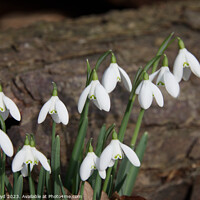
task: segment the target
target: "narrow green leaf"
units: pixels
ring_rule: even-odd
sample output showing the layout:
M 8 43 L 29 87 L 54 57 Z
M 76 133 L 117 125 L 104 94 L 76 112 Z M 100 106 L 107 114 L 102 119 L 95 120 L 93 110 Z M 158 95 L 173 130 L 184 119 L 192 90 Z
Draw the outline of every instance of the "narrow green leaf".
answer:
M 30 195 L 35 195 L 35 189 L 34 182 L 31 176 L 30 164 L 28 164 L 28 173 L 29 185 Z
M 16 185 L 18 180 L 18 176 L 19 177 L 21 173 L 20 172 L 16 172 L 14 173 L 13 174 L 13 189 Z
M 7 176 L 5 176 L 5 185 L 9 194 L 12 195 L 13 193 L 13 189 L 11 185 Z
M 95 184 L 93 194 L 93 200 L 100 199 L 102 198 L 100 198 L 101 196 L 101 186 L 102 180 L 100 176 L 99 175 L 98 170 L 95 171 L 95 176 L 94 176 L 96 181 Z
M 98 156 L 100 156 L 102 149 L 103 144 L 106 131 L 106 126 L 104 123 L 103 126 L 101 128 L 98 138 L 96 147 L 95 154 Z
M 112 132 L 115 127 L 115 123 L 114 123 L 106 130 L 103 142 L 103 145 L 101 147 L 101 151 L 103 151 L 102 150 L 105 145 L 105 143 L 107 139 Z M 98 154 L 100 157 L 99 151 Z M 101 153 L 101 152 L 100 152 L 100 153 Z
M 23 189 L 23 177 L 24 176 L 20 175 L 17 180 L 16 183 L 15 187 L 14 188 L 14 193 L 15 199 L 21 200 Z
M 127 158 L 124 158 L 124 159 L 121 164 L 120 168 L 123 168 L 119 170 L 118 175 L 116 182 L 116 188 L 120 195 L 131 195 L 136 179 L 137 176 L 140 168 L 134 166 L 129 162 Z M 147 145 L 148 135 L 146 131 L 141 138 L 137 147 L 135 151 L 138 156 L 139 160 L 140 160 L 142 164 L 144 153 Z M 125 175 L 126 177 L 126 178 L 123 185 L 119 188 L 118 184 L 121 184 L 124 178 Z M 124 169 L 125 174 L 123 173 L 122 173 Z M 120 177 L 121 175 L 121 179 Z
M 108 196 L 110 197 L 112 193 L 113 181 L 113 175 L 110 176 L 110 177 L 108 186 L 107 191 Z
M 51 186 L 52 181 L 51 180 L 50 173 L 49 172 L 45 170 L 45 180 L 47 192 L 48 195 L 53 195 L 52 188 L 52 184 Z M 50 164 L 50 160 L 48 160 L 49 165 Z
M 174 33 L 172 33 L 167 37 L 165 39 L 159 48 L 159 49 L 156 55 L 158 56 L 159 54 L 161 56 L 164 52 L 171 42 L 171 39 Z M 160 57 L 158 60 L 154 62 L 152 70 L 152 72 L 153 74 L 156 70 L 159 63 Z
M 60 174 L 58 177 L 59 178 L 59 182 L 62 194 L 64 198 L 62 199 L 67 200 L 65 190 L 64 192 L 64 188 L 61 178 Z
M 85 181 L 82 181 L 81 185 L 80 196 L 79 200 L 85 199 L 83 198 L 84 196 L 84 187 Z
M 88 58 L 86 61 L 87 63 L 87 80 L 86 82 L 87 84 L 91 73 L 91 69 Z
M 95 66 L 95 70 L 97 71 L 100 65 L 107 56 L 112 53 L 112 50 L 110 50 L 101 55 L 97 62 Z
M 68 170 L 66 180 L 66 186 L 70 191 L 73 184 L 73 179 L 76 175 L 78 172 L 76 168 L 76 167 L 78 164 L 81 152 L 82 152 L 83 142 L 84 144 L 87 129 L 88 123 L 88 119 L 89 118 L 85 117 L 82 122 L 80 126 L 77 138 L 73 149 L 72 153 Z
M 38 179 L 37 194 L 38 198 L 36 199 L 39 199 L 37 200 L 42 199 L 43 193 L 44 193 L 45 179 L 45 170 L 42 166 L 40 169 L 39 179 Z M 40 196 L 41 198 L 39 198 Z
M 53 177 L 54 183 L 54 195 L 59 195 L 60 193 L 59 177 L 60 171 L 60 139 L 59 135 L 57 135 L 55 141 L 55 143 L 53 151 L 55 155 L 54 168 L 54 179 Z M 54 199 L 58 199 L 60 198 L 56 198 Z

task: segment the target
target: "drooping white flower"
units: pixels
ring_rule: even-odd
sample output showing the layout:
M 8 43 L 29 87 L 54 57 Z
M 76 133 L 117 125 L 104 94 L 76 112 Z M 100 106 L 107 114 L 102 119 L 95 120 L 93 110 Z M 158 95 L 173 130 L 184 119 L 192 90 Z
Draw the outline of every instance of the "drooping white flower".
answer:
M 103 75 L 102 82 L 102 84 L 108 93 L 112 92 L 115 89 L 117 82 L 121 82 L 121 79 L 125 87 L 129 92 L 132 90 L 132 86 L 131 81 L 127 73 L 120 67 L 119 66 L 116 62 L 116 58 L 115 58 L 114 54 L 112 54 L 111 63 L 109 67 L 106 70 Z
M 104 170 L 100 171 L 99 168 L 99 159 L 94 152 L 88 152 L 85 158 L 81 164 L 80 169 L 80 176 L 82 181 L 85 181 L 92 175 L 93 171 L 97 169 L 101 178 L 104 179 L 105 179 L 106 175 L 106 171 Z
M 13 155 L 13 146 L 11 141 L 7 134 L 0 129 L 0 146 L 5 154 L 10 157 L 14 156 Z
M 39 161 L 41 161 L 40 162 L 44 168 L 46 170 L 50 172 L 51 170 L 46 157 L 32 145 L 30 147 L 28 137 L 26 137 L 25 144 L 23 147 L 15 156 L 12 163 L 12 171 L 14 172 L 21 171 L 21 173 L 23 176 L 24 177 L 28 176 L 28 166 L 30 163 L 30 171 L 32 171 L 34 165 L 37 165 Z
M 147 73 L 145 72 L 144 76 L 144 80 L 139 84 L 135 92 L 135 93 L 139 95 L 138 98 L 140 105 L 143 109 L 148 109 L 151 105 L 154 97 L 157 103 L 160 107 L 163 107 L 164 103 L 163 96 L 161 92 L 158 87 L 149 80 L 149 77 Z
M 108 167 L 112 167 L 114 164 L 115 160 L 120 159 L 122 159 L 124 154 L 126 155 L 129 160 L 134 166 L 139 167 L 140 165 L 140 161 L 136 153 L 128 146 L 122 143 L 117 139 L 116 133 L 114 130 L 113 134 L 113 138 L 110 144 L 105 148 L 100 157 L 99 165 L 99 169 L 102 170 L 104 170 Z
M 180 87 L 178 82 L 175 77 L 170 71 L 168 65 L 168 61 L 166 55 L 164 55 L 163 66 L 158 70 L 149 76 L 149 79 L 152 81 L 158 74 L 158 77 L 156 83 L 158 85 L 165 86 L 165 87 L 167 91 L 172 97 L 177 98 L 180 92 Z
M 108 112 L 110 109 L 110 98 L 107 92 L 103 86 L 101 85 L 99 81 L 96 73 L 94 69 L 93 74 L 93 79 L 89 85 L 84 89 L 79 99 L 78 104 L 78 109 L 79 113 L 81 113 L 84 107 L 85 103 L 87 99 L 88 98 L 93 101 L 96 106 L 101 110 L 104 110 Z
M 18 121 L 22 120 L 21 119 L 21 116 L 18 108 L 14 102 L 2 92 L 2 87 L 0 84 L 0 115 L 3 117 L 4 121 L 8 118 L 9 112 L 13 118 Z
M 174 64 L 173 73 L 179 83 L 182 79 L 186 81 L 190 78 L 191 72 L 193 72 L 196 76 L 200 78 L 200 66 L 199 62 L 196 57 L 187 50 L 184 45 L 183 41 L 179 38 L 179 45 L 180 49 L 178 54 L 175 60 Z
M 38 118 L 38 122 L 39 124 L 43 122 L 45 119 L 48 113 L 49 113 L 55 122 L 58 123 L 62 122 L 65 125 L 67 125 L 69 120 L 69 115 L 66 107 L 62 101 L 61 101 L 57 95 L 57 88 L 55 84 L 56 83 L 53 83 L 54 85 L 53 95 L 43 106 L 40 111 Z

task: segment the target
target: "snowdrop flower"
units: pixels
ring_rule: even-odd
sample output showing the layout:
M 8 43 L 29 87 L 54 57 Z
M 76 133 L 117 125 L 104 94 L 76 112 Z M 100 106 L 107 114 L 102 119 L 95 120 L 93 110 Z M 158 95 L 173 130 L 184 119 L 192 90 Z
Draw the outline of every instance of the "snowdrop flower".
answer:
M 179 47 L 180 49 L 178 54 L 175 60 L 174 65 L 173 71 L 174 75 L 176 78 L 178 82 L 180 82 L 182 78 L 186 81 L 190 78 L 191 72 L 193 72 L 196 76 L 200 78 L 200 65 L 198 61 L 195 56 L 188 51 L 185 47 L 183 41 L 179 38 L 178 37 L 178 41 Z
M 112 92 L 115 89 L 117 82 L 121 82 L 121 79 L 126 89 L 130 92 L 132 90 L 132 86 L 131 81 L 127 73 L 120 67 L 118 65 L 116 62 L 116 59 L 113 53 L 112 52 L 111 62 L 110 66 L 107 68 L 103 75 L 102 82 L 102 84 L 108 93 Z
M 120 142 L 117 138 L 117 133 L 114 131 L 112 136 L 113 138 L 110 144 L 105 148 L 100 157 L 99 166 L 99 168 L 100 170 L 104 170 L 108 167 L 112 167 L 114 164 L 115 160 L 124 158 L 123 157 L 123 154 L 125 154 L 129 160 L 134 166 L 138 167 L 140 166 L 140 162 L 137 155 L 136 154 L 131 148 L 124 144 Z
M 135 93 L 139 95 L 138 98 L 140 105 L 143 109 L 148 109 L 151 105 L 154 97 L 157 103 L 160 107 L 163 107 L 164 103 L 163 97 L 161 92 L 158 87 L 149 80 L 149 77 L 147 73 L 145 71 L 144 75 L 143 79 L 144 79 L 138 86 Z
M 4 121 L 8 118 L 9 112 L 13 118 L 18 121 L 22 120 L 21 119 L 21 116 L 18 108 L 15 103 L 2 92 L 2 87 L 0 84 L 0 115 L 3 117 Z
M 55 83 L 53 82 L 54 89 L 53 90 L 53 94 L 51 98 L 45 103 L 40 111 L 38 119 L 38 122 L 39 124 L 43 122 L 45 119 L 47 115 L 48 112 L 56 123 L 58 123 L 62 122 L 64 125 L 67 125 L 69 120 L 69 115 L 66 107 L 62 101 L 58 98 L 57 93 L 57 88 Z
M 93 101 L 96 106 L 101 110 L 104 110 L 108 112 L 110 109 L 110 98 L 107 92 L 103 86 L 99 82 L 97 74 L 95 70 L 93 70 L 92 75 L 92 80 L 90 84 L 84 89 L 79 99 L 78 105 L 78 109 L 79 113 L 81 113 L 84 107 L 85 103 L 87 99 L 88 98 Z
M 80 167 L 80 176 L 82 181 L 86 181 L 92 174 L 95 169 L 97 169 L 101 178 L 104 179 L 105 179 L 106 175 L 106 171 L 104 170 L 100 171 L 99 168 L 99 159 L 93 151 L 93 149 L 90 143 L 89 152 L 87 154 Z
M 23 176 L 24 177 L 28 176 L 28 167 L 30 163 L 30 171 L 32 171 L 34 165 L 37 165 L 39 161 L 40 161 L 45 170 L 49 171 L 50 172 L 51 170 L 46 157 L 39 151 L 35 148 L 35 143 L 33 139 L 29 142 L 28 136 L 26 136 L 25 144 L 21 150 L 19 151 L 18 152 L 14 158 L 12 164 L 12 171 L 14 172 L 21 171 L 21 173 Z
M 7 134 L 0 129 L 0 146 L 3 151 L 7 156 L 12 157 L 13 155 L 13 146 L 11 141 Z
M 160 69 L 149 76 L 149 79 L 152 81 L 158 74 L 158 77 L 156 83 L 158 85 L 165 86 L 165 87 L 167 91 L 172 97 L 177 98 L 180 92 L 180 89 L 179 84 L 175 77 L 170 71 L 168 65 L 168 60 L 166 55 L 164 55 L 163 64 L 163 65 Z

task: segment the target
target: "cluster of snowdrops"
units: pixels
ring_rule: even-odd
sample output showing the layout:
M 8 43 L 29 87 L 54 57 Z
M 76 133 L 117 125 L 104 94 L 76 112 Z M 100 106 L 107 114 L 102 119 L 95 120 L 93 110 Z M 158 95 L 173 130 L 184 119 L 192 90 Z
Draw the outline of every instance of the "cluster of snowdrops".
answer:
M 159 106 L 163 107 L 164 103 L 163 96 L 158 86 L 164 86 L 169 94 L 176 99 L 180 92 L 179 84 L 181 80 L 188 80 L 191 72 L 200 78 L 200 65 L 197 59 L 186 49 L 182 40 L 178 37 L 179 52 L 175 60 L 172 74 L 168 66 L 168 59 L 164 52 L 167 47 L 171 44 L 173 34 L 170 34 L 164 41 L 155 57 L 143 68 L 139 68 L 133 82 L 132 83 L 127 73 L 117 63 L 115 55 L 111 50 L 102 55 L 98 61 L 94 69 L 92 70 L 87 60 L 87 77 L 86 86 L 80 96 L 78 103 L 78 110 L 81 115 L 79 130 L 76 143 L 72 153 L 72 157 L 66 178 L 65 185 L 72 193 L 83 192 L 84 188 L 84 182 L 90 178 L 96 169 L 95 177 L 99 176 L 103 179 L 106 179 L 103 188 L 105 192 L 111 191 L 118 188 L 111 185 L 108 190 L 108 185 L 115 182 L 109 183 L 111 175 L 115 176 L 117 162 L 116 160 L 124 158 L 124 154 L 127 160 L 136 168 L 140 167 L 143 155 L 138 156 L 140 150 L 144 151 L 143 147 L 135 152 L 135 146 L 144 111 L 150 107 L 154 98 Z M 132 104 L 128 104 L 118 135 L 113 126 L 109 129 L 102 131 L 103 137 L 103 141 L 97 141 L 101 144 L 97 154 L 93 150 L 91 139 L 88 143 L 85 153 L 85 157 L 83 157 L 84 139 L 87 129 L 87 116 L 90 99 L 99 109 L 109 112 L 111 105 L 109 94 L 114 90 L 118 82 L 122 82 L 125 88 L 131 93 L 129 101 L 133 103 L 137 95 L 141 109 L 130 146 L 122 144 L 126 128 L 132 107 Z M 34 166 L 40 162 L 43 168 L 50 174 L 52 170 L 55 181 L 55 175 L 61 175 L 53 172 L 55 170 L 50 168 L 55 168 L 41 152 L 36 149 L 34 137 L 32 134 L 26 134 L 24 146 L 17 152 L 12 162 L 12 171 L 15 173 L 20 171 L 23 177 L 29 176 Z M 19 121 L 21 118 L 20 113 L 15 103 L 3 93 L 1 86 L 0 88 L 0 115 L 2 130 L 0 130 L 0 146 L 3 152 L 1 159 L 1 170 L 4 170 L 1 182 L 1 189 L 4 193 L 4 182 L 6 182 L 5 167 L 5 156 L 12 157 L 14 152 L 12 143 L 5 131 L 4 122 L 8 117 L 9 113 L 15 119 Z M 52 152 L 56 149 L 55 142 L 56 144 L 55 127 L 56 123 L 62 123 L 66 126 L 69 121 L 69 117 L 67 109 L 63 102 L 58 97 L 56 84 L 53 82 L 53 92 L 52 96 L 43 106 L 40 111 L 38 119 L 38 124 L 43 123 L 48 113 L 53 118 L 52 137 Z M 99 66 L 108 55 L 111 55 L 111 63 L 104 73 L 101 84 L 98 78 L 97 71 Z M 93 199 L 100 199 L 100 194 L 102 182 L 97 186 L 91 179 L 91 185 L 95 186 Z M 64 192 L 61 178 L 59 179 L 60 187 L 56 190 L 52 190 L 53 195 L 60 191 Z M 112 140 L 108 146 L 104 148 L 106 139 L 111 132 Z M 157 67 L 161 58 L 163 58 L 161 67 L 157 70 Z M 123 184 L 131 177 L 124 176 Z M 127 161 L 123 170 L 125 174 L 127 171 Z M 121 191 L 121 194 L 130 194 L 130 191 L 126 192 Z M 151 74 L 147 73 L 151 66 L 152 68 Z M 113 169 L 108 171 L 106 177 L 106 169 Z M 30 190 L 34 195 L 34 189 Z M 156 79 L 155 84 L 152 82 Z

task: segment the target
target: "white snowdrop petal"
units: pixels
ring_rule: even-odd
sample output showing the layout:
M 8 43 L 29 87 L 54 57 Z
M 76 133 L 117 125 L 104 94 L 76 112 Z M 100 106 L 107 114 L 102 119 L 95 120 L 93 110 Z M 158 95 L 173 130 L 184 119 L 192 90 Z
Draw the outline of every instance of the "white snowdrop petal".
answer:
M 64 125 L 67 125 L 69 120 L 69 115 L 66 107 L 63 102 L 59 99 L 56 101 L 56 110 L 60 120 Z
M 106 70 L 103 75 L 102 80 L 102 84 L 106 90 L 108 94 L 109 93 L 111 92 L 115 89 L 117 82 L 117 75 L 113 66 L 112 67 L 112 63 Z
M 14 158 L 12 162 L 12 171 L 15 172 L 19 171 L 23 168 L 23 164 L 25 160 L 26 154 L 26 152 L 24 148 L 23 148 L 19 151 L 18 151 Z
M 18 107 L 16 105 L 11 99 L 4 95 L 3 98 L 6 108 L 10 111 L 11 116 L 18 121 L 22 120 L 21 119 L 21 117 Z
M 51 114 L 52 119 L 57 123 L 60 123 L 61 121 L 57 113 L 52 113 L 54 114 Z
M 161 67 L 160 70 L 160 72 L 157 79 L 156 84 L 157 85 L 164 85 L 165 84 L 164 79 L 164 75 L 166 71 L 169 71 L 169 68 L 167 67 Z
M 143 82 L 142 80 L 136 89 L 135 94 L 139 94 L 143 84 Z
M 195 56 L 188 51 L 187 51 L 185 55 L 186 57 L 186 59 L 189 65 L 192 72 L 198 77 L 200 77 L 200 65 L 198 61 Z
M 114 166 L 115 162 L 115 160 L 111 159 L 109 164 L 108 167 L 110 167 Z
M 119 69 L 122 81 L 126 89 L 130 92 L 131 92 L 132 88 L 132 84 L 130 79 L 128 75 L 125 71 L 126 70 L 124 70 L 120 67 L 118 65 L 118 69 Z
M 142 85 L 138 98 L 138 102 L 139 100 L 140 106 L 144 109 L 148 109 L 151 105 L 153 100 L 152 91 L 149 84 L 150 82 L 149 80 L 145 80 L 144 82 L 143 80 L 143 85 Z
M 113 153 L 112 158 L 113 160 L 122 159 L 123 155 L 123 152 L 122 151 L 119 142 L 120 144 L 119 140 L 115 139 L 114 138 L 111 142 L 111 144 L 113 148 Z
M 94 165 L 93 157 L 88 154 L 87 155 L 81 164 L 80 169 L 80 176 L 82 181 L 86 181 L 91 175 L 93 173 L 92 166 L 93 165 Z
M 160 71 L 160 69 L 155 72 L 149 75 L 149 80 L 151 81 L 155 80 L 154 79 Z
M 101 111 L 102 109 L 98 103 L 96 99 L 94 99 L 93 102 L 95 105 L 96 107 L 97 105 L 97 109 L 98 107 Z
M 184 81 L 188 81 L 191 75 L 191 69 L 188 67 L 184 67 L 183 70 L 183 79 Z
M 22 170 L 21 168 L 21 173 L 23 177 L 27 177 L 28 175 L 28 166 L 24 164 Z
M 28 175 L 28 167 L 29 165 L 24 164 L 22 169 L 21 172 L 21 173 L 23 177 L 27 177 Z M 30 170 L 31 172 L 33 168 L 33 164 L 30 164 Z
M 8 118 L 9 114 L 9 110 L 6 110 L 3 112 L 0 111 L 0 115 L 3 117 L 4 121 Z
M 108 112 L 110 109 L 110 98 L 104 87 L 103 87 L 100 83 L 96 85 L 95 92 L 96 99 L 101 109 L 102 108 L 104 110 Z
M 172 73 L 170 72 L 166 72 L 164 75 L 165 86 L 167 91 L 172 97 L 177 98 L 179 94 L 180 90 L 179 84 Z
M 32 152 L 35 158 L 40 161 L 41 165 L 43 166 L 46 171 L 51 171 L 51 169 L 46 157 L 45 156 L 45 155 L 41 153 L 41 152 L 34 148 L 33 150 L 32 148 Z
M 102 171 L 98 171 L 101 178 L 104 179 L 106 178 L 106 171 L 104 170 Z
M 103 151 L 100 157 L 99 166 L 99 170 L 102 171 L 106 169 L 109 165 L 112 157 L 113 152 L 113 148 L 111 144 L 109 144 Z
M 0 145 L 2 149 L 7 156 L 12 157 L 13 155 L 13 150 L 14 152 L 13 147 L 13 146 L 11 141 L 7 134 L 5 133 L 1 130 L 0 131 Z
M 47 114 L 49 111 L 51 104 L 51 99 L 52 101 L 51 97 L 43 106 L 40 111 L 38 118 L 38 124 L 42 123 L 45 119 L 47 115 Z
M 87 98 L 91 87 L 91 82 L 83 91 L 81 94 L 81 95 L 78 102 L 78 109 L 79 113 L 81 113 L 83 109 Z
M 132 164 L 137 167 L 141 166 L 140 165 L 140 161 L 137 155 L 131 148 L 124 144 L 120 143 L 120 145 L 122 149 L 124 152 L 124 153 Z
M 155 84 L 151 83 L 150 87 L 151 87 L 152 92 L 157 103 L 160 107 L 163 107 L 164 103 L 163 95 L 162 94 L 160 90 Z
M 178 82 L 180 82 L 183 76 L 183 65 L 185 61 L 186 63 L 185 53 L 185 49 L 180 49 L 178 54 L 175 60 L 173 69 L 173 73 Z

